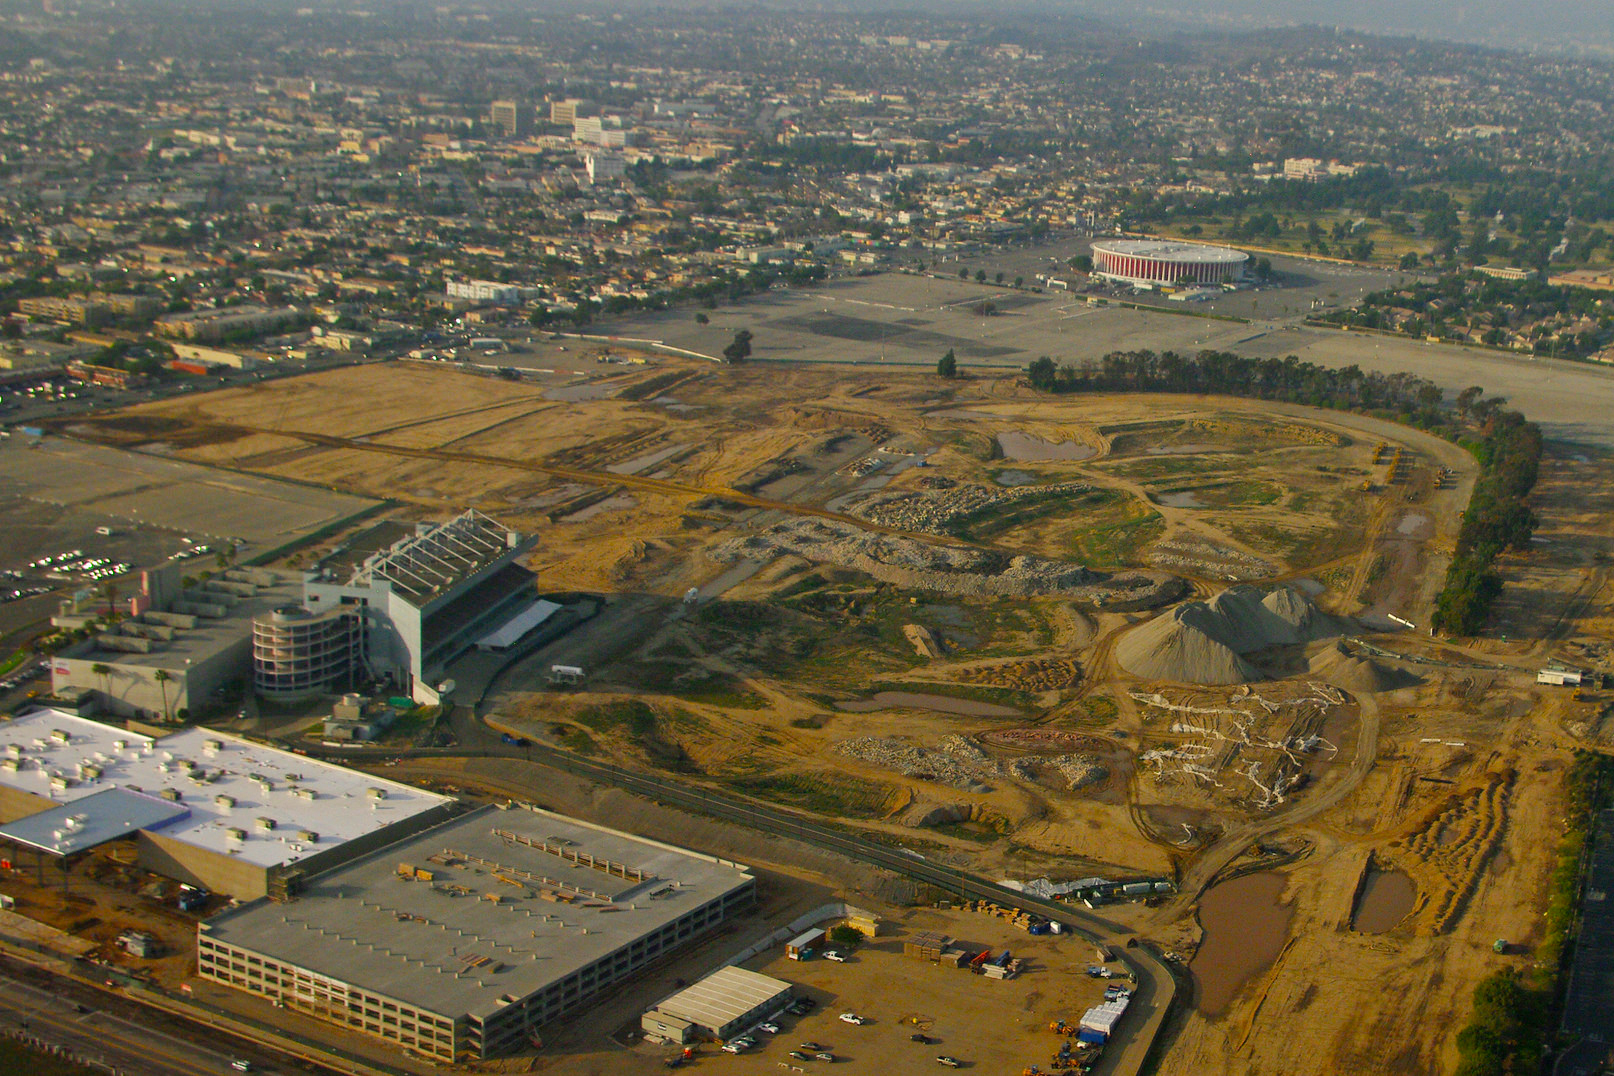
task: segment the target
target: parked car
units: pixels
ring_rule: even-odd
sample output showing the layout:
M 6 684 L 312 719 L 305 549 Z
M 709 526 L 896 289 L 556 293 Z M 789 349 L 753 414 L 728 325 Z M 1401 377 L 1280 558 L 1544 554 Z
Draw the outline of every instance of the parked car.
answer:
M 836 1057 L 833 1053 L 826 1051 L 821 1051 L 814 1054 L 817 1059 L 826 1062 L 832 1062 L 836 1061 Z
M 910 1041 L 928 1045 L 937 1042 L 938 1040 L 924 1033 L 915 1033 L 910 1036 Z
M 839 1021 L 861 1026 L 868 1023 L 868 1019 L 859 1015 L 854 1012 L 844 1012 L 839 1015 Z
M 812 1059 L 810 1054 L 797 1050 L 791 1050 L 788 1055 L 792 1059 L 803 1061 L 807 1061 Z
M 824 959 L 833 962 L 846 962 L 846 957 L 837 950 L 825 950 L 823 954 Z
M 757 1025 L 757 1029 L 771 1035 L 779 1033 L 780 1029 L 779 1025 L 770 1021 L 765 1021 Z
M 938 1063 L 951 1068 L 958 1068 L 962 1064 L 959 1060 L 949 1055 L 938 1055 L 935 1059 Z
M 798 1044 L 798 1048 L 804 1051 L 811 1052 L 819 1051 L 825 1047 L 815 1041 L 809 1040 Z

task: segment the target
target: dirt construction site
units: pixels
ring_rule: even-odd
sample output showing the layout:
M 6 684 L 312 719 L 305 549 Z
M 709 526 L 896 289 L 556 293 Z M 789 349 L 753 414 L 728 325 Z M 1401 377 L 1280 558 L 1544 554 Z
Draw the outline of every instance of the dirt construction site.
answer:
M 1554 448 L 1537 491 L 1538 543 L 1528 556 L 1503 560 L 1506 593 L 1485 640 L 1437 640 L 1426 626 L 1477 471 L 1469 453 L 1439 438 L 1368 416 L 1217 397 L 1040 395 L 1014 375 L 956 379 L 887 370 L 714 364 L 641 355 L 513 380 L 431 363 L 362 366 L 132 408 L 59 431 L 87 441 L 397 502 L 400 518 L 435 518 L 471 506 L 540 539 L 530 561 L 545 594 L 603 596 L 604 611 L 503 676 L 487 703 L 499 721 L 541 742 L 834 819 L 930 859 L 1007 879 L 1166 883 L 1099 910 L 1165 951 L 1183 976 L 1161 1070 L 1249 1073 L 1438 1071 L 1451 1065 L 1450 1039 L 1426 1029 L 1460 1026 L 1482 975 L 1531 960 L 1561 812 L 1560 775 L 1574 747 L 1614 742 L 1614 693 L 1537 685 L 1536 671 L 1552 662 L 1607 667 L 1610 458 Z M 881 1021 L 922 1013 L 941 1027 L 945 998 L 902 974 L 902 957 L 877 947 L 846 968 L 813 967 L 838 994 L 860 975 Z M 878 1025 L 834 1029 L 861 1035 L 859 1071 L 900 1068 L 908 1042 L 874 1046 Z M 995 1070 L 1038 1057 L 1032 1047 L 991 1057 L 962 1033 L 944 1052 Z M 587 670 L 580 687 L 546 691 L 543 673 L 556 660 Z M 1050 1005 L 1030 994 L 1008 1006 L 1031 1029 Z M 710 1066 L 772 1072 L 776 1060 L 723 1058 Z M 288 559 L 305 565 L 343 535 Z

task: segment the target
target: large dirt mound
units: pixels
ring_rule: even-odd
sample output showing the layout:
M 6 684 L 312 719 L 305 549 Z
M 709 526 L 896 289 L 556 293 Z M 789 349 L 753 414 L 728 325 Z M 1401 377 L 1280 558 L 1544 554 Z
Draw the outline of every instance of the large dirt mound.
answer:
M 1417 685 L 1423 681 L 1416 674 L 1376 660 L 1352 654 L 1342 642 L 1322 650 L 1309 661 L 1309 671 L 1318 678 L 1357 694 L 1379 693 Z
M 1333 637 L 1355 630 L 1354 622 L 1321 614 L 1305 595 L 1287 586 L 1271 589 L 1241 585 L 1225 591 L 1210 600 L 1189 602 L 1127 634 L 1117 647 L 1117 658 L 1124 669 L 1143 678 L 1206 684 L 1234 684 L 1264 679 L 1263 674 L 1242 656 L 1271 647 L 1292 645 Z

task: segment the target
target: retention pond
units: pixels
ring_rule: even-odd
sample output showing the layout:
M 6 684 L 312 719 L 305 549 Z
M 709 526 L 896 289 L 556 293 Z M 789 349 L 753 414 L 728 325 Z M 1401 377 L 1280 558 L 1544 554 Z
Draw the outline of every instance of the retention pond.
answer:
M 1245 983 L 1270 967 L 1286 943 L 1294 908 L 1279 901 L 1287 883 L 1287 875 L 1264 871 L 1224 882 L 1206 891 L 1200 901 L 1198 917 L 1205 936 L 1190 965 L 1196 984 L 1197 1010 L 1210 1017 L 1222 1013 Z
M 1352 918 L 1352 929 L 1363 933 L 1380 934 L 1390 931 L 1414 909 L 1417 894 L 1416 887 L 1411 878 L 1403 872 L 1370 867 L 1359 896 Z

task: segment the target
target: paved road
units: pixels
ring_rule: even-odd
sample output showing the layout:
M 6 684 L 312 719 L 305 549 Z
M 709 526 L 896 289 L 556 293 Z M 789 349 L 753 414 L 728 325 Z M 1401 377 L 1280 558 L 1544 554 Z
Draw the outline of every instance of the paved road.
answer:
M 48 1047 L 65 1048 L 75 1058 L 92 1067 L 138 1076 L 218 1076 L 231 1071 L 229 1062 L 237 1056 L 209 1048 L 198 1039 L 184 1039 L 164 1033 L 146 1023 L 134 1021 L 96 1007 L 76 1003 L 56 993 L 10 978 L 0 978 L 0 1028 L 7 1032 L 20 1031 Z
M 1607 1057 L 1614 1041 L 1614 810 L 1601 811 L 1596 827 L 1595 844 L 1584 881 L 1581 899 L 1581 920 L 1564 1005 L 1562 1026 L 1566 1034 L 1586 1039 L 1579 1050 L 1566 1052 L 1554 1067 L 1559 1076 L 1600 1071 L 1600 1061 Z

